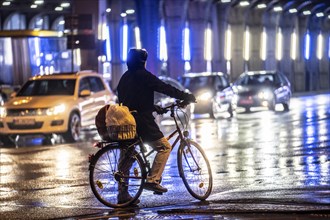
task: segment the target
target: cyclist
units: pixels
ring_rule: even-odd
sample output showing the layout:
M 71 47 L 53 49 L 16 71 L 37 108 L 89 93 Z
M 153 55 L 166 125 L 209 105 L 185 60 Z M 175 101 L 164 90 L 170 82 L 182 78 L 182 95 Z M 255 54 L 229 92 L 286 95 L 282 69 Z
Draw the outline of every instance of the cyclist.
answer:
M 171 151 L 171 145 L 160 130 L 154 119 L 152 113 L 157 110 L 157 106 L 154 105 L 154 91 L 159 92 L 174 98 L 186 101 L 188 103 L 196 101 L 195 95 L 181 91 L 170 85 L 165 83 L 158 78 L 146 69 L 146 63 L 148 55 L 147 51 L 144 49 L 139 49 L 133 48 L 129 50 L 127 58 L 127 64 L 128 70 L 124 73 L 119 82 L 117 89 L 119 102 L 126 106 L 131 110 L 137 111 L 137 114 L 134 114 L 137 126 L 137 132 L 144 142 L 149 144 L 157 153 L 152 164 L 151 171 L 148 176 L 144 189 L 162 193 L 167 192 L 166 188 L 160 185 L 160 180 L 170 153 Z M 126 186 L 119 186 L 118 203 L 123 203 L 131 199 Z M 119 167 L 125 167 L 123 173 L 127 172 L 132 165 L 133 161 L 124 161 L 121 156 Z

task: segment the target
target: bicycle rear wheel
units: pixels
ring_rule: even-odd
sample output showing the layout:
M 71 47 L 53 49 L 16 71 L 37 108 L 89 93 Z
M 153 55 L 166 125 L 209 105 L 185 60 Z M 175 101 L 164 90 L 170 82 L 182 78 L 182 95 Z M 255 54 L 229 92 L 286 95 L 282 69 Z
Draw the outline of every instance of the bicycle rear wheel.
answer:
M 108 145 L 97 152 L 96 155 L 92 157 L 89 168 L 90 169 L 89 180 L 92 191 L 97 199 L 102 203 L 107 206 L 115 208 L 128 206 L 133 203 L 138 199 L 142 192 L 146 174 L 141 156 L 133 149 L 126 152 L 126 157 L 121 157 L 121 152 L 124 152 L 122 147 L 116 146 L 112 146 Z M 118 198 L 120 187 L 127 187 L 129 196 L 126 196 L 125 201 L 119 201 Z M 124 158 L 133 166 L 121 169 L 119 163 Z M 123 164 L 128 164 L 125 160 Z
M 178 166 L 180 175 L 189 193 L 195 198 L 201 200 L 206 200 L 211 193 L 213 184 L 213 179 L 210 165 L 208 160 L 203 150 L 198 143 L 190 140 L 186 140 L 186 142 L 181 145 L 178 152 Z

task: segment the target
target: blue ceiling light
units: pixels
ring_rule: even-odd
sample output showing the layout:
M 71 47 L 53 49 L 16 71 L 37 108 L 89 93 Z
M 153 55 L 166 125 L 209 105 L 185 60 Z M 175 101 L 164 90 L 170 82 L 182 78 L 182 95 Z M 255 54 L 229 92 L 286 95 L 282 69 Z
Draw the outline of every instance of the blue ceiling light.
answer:
M 305 52 L 304 50 L 305 54 L 304 52 L 305 58 L 307 60 L 309 60 L 310 56 L 310 35 L 308 31 L 305 36 Z

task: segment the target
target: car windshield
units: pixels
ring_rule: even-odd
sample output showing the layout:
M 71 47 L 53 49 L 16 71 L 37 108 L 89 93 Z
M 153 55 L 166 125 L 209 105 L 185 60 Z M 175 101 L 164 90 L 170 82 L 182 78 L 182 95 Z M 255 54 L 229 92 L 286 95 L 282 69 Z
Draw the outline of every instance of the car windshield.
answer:
M 194 91 L 201 88 L 213 87 L 214 81 L 214 77 L 206 76 L 199 76 L 197 77 L 184 77 L 182 78 L 183 82 L 183 86 L 187 88 L 192 91 Z
M 247 75 L 244 77 L 242 79 L 239 84 L 242 85 L 273 85 L 275 82 L 275 78 L 273 74 L 259 74 L 255 75 Z
M 22 88 L 17 94 L 17 96 L 42 96 L 61 95 L 73 95 L 74 93 L 75 84 L 76 80 L 74 79 L 48 79 L 46 80 L 31 80 L 25 83 Z

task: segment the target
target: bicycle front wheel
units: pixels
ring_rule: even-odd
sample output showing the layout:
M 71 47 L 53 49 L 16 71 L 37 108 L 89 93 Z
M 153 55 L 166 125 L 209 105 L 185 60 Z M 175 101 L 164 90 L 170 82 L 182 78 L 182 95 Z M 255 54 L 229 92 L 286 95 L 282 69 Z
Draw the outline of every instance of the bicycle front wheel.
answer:
M 213 179 L 210 165 L 208 160 L 203 150 L 198 143 L 190 140 L 186 140 L 186 143 L 182 142 L 178 152 L 178 167 L 180 175 L 189 193 L 195 198 L 200 200 L 204 200 L 208 198 L 211 193 L 213 184 Z
M 146 174 L 143 165 L 142 157 L 136 153 L 134 149 L 125 152 L 121 147 L 108 145 L 97 152 L 96 155 L 92 157 L 89 168 L 90 170 L 89 180 L 92 191 L 97 199 L 102 203 L 107 206 L 115 208 L 128 206 L 136 201 L 142 192 Z

